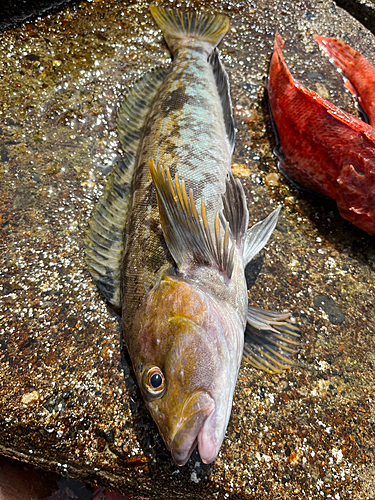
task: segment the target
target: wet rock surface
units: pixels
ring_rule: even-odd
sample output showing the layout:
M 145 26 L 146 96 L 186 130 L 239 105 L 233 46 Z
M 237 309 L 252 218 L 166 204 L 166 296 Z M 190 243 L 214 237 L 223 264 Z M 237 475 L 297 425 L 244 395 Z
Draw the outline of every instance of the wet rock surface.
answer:
M 233 169 L 246 188 L 251 224 L 261 219 L 280 203 L 284 207 L 280 222 L 268 246 L 247 270 L 250 303 L 268 308 L 293 311 L 302 331 L 302 345 L 295 369 L 273 377 L 242 365 L 225 442 L 214 465 L 203 465 L 196 451 L 186 466 L 179 468 L 173 463 L 141 399 L 121 338 L 117 316 L 106 306 L 89 277 L 83 258 L 83 240 L 90 214 L 105 184 L 105 177 L 120 150 L 115 127 L 117 106 L 126 90 L 145 70 L 170 61 L 160 34 L 149 15 L 147 3 L 100 1 L 84 2 L 1 34 L 0 144 L 0 452 L 84 481 L 143 498 L 188 499 L 230 498 L 237 499 L 295 498 L 372 499 L 375 491 L 374 440 L 375 435 L 374 354 L 374 238 L 341 219 L 334 203 L 297 190 L 278 172 L 273 149 L 275 143 L 265 97 L 265 82 L 276 28 L 285 40 L 285 59 L 296 79 L 350 113 L 359 115 L 339 73 L 320 52 L 312 35 L 340 37 L 373 62 L 374 36 L 333 2 L 306 1 L 284 2 L 188 3 L 193 9 L 224 12 L 231 17 L 231 29 L 221 45 L 223 60 L 230 76 L 236 123 L 238 130 Z

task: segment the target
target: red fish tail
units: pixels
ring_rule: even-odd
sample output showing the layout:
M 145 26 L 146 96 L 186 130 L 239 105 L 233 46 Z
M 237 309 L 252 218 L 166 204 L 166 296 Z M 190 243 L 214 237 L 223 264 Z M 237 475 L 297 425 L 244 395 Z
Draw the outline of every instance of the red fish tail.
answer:
M 276 33 L 273 55 L 271 61 L 268 83 L 268 96 L 274 123 L 278 133 L 285 161 L 280 161 L 279 168 L 289 177 L 302 186 L 330 197 L 335 197 L 337 170 L 330 157 L 327 157 L 326 148 L 320 139 L 320 135 L 324 136 L 324 132 L 327 122 L 337 111 L 335 107 L 321 98 L 318 94 L 305 88 L 293 78 L 283 57 L 282 50 L 284 43 L 280 35 Z M 311 137 L 313 128 L 316 132 L 317 139 Z
M 346 86 L 351 93 L 357 98 L 359 103 L 366 113 L 372 126 L 375 126 L 375 68 L 364 56 L 342 41 L 337 39 L 319 36 L 314 37 L 322 50 L 342 72 L 343 74 L 350 82 L 347 82 Z
M 286 64 L 282 53 L 282 49 L 284 45 L 284 41 L 281 36 L 277 31 L 275 37 L 274 46 L 274 50 L 271 61 L 269 79 L 272 80 L 283 80 L 286 84 L 288 80 L 293 84 L 293 78 Z
M 324 37 L 316 35 L 315 39 L 324 53 L 329 57 L 338 68 L 342 70 L 346 77 L 350 79 L 358 62 L 363 56 L 348 45 L 340 40 L 335 38 Z

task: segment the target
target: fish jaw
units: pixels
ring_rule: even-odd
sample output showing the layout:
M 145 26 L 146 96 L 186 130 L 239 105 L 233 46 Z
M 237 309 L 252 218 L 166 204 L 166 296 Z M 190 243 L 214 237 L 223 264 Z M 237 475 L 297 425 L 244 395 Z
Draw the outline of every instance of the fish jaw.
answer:
M 170 448 L 172 456 L 177 465 L 181 466 L 185 465 L 196 445 L 198 445 L 199 454 L 203 463 L 208 464 L 214 461 L 219 451 L 222 441 L 215 438 L 215 408 L 209 406 L 201 409 L 196 413 L 180 428 L 173 441 Z M 186 444 L 190 442 L 192 443 L 190 449 Z M 214 407 L 215 405 L 214 400 L 211 398 Z M 210 398 L 208 394 L 206 395 Z
M 189 398 L 185 404 L 182 412 L 183 420 L 172 439 L 170 446 L 170 450 L 173 458 L 177 465 L 184 466 L 198 442 L 199 446 L 199 452 L 203 461 L 205 461 L 206 455 L 206 448 L 216 450 L 212 432 L 205 440 L 202 446 L 202 433 L 205 428 L 207 420 L 215 412 L 215 403 L 212 397 L 206 392 L 201 391 L 194 394 Z M 217 453 L 214 456 L 211 461 L 215 458 Z
M 198 435 L 198 448 L 201 459 L 206 464 L 212 463 L 215 459 L 219 451 L 222 440 L 224 436 L 219 441 L 219 442 L 215 440 L 215 432 L 214 421 L 215 415 L 213 412 L 205 421 L 203 426 Z

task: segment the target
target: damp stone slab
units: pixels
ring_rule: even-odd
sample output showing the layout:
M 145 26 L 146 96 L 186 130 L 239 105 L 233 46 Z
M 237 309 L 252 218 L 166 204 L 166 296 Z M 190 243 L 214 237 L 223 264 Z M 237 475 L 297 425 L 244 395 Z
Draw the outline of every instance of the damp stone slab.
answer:
M 170 58 L 159 31 L 151 19 L 147 2 L 92 1 L 70 4 L 65 9 L 0 34 L 0 394 L 0 453 L 141 499 L 255 499 L 284 498 L 365 500 L 372 498 L 375 490 L 374 439 L 375 435 L 374 238 L 340 218 L 335 204 L 293 187 L 278 170 L 273 150 L 275 142 L 265 96 L 265 85 L 276 29 L 285 40 L 284 57 L 296 80 L 358 117 L 358 111 L 340 75 L 314 42 L 314 34 L 339 37 L 373 61 L 374 35 L 333 2 L 309 1 L 188 2 L 189 8 L 227 13 L 232 25 L 220 48 L 230 78 L 237 133 L 232 172 L 241 180 L 247 195 L 251 224 L 261 220 L 280 204 L 283 208 L 279 223 L 267 246 L 246 270 L 250 304 L 276 310 L 291 310 L 301 330 L 301 349 L 294 368 L 280 375 L 267 375 L 243 364 L 240 370 L 230 422 L 219 456 L 212 465 L 202 464 L 196 451 L 185 467 L 176 467 L 141 399 L 121 337 L 117 315 L 107 307 L 91 280 L 84 261 L 83 241 L 92 209 L 105 185 L 106 175 L 121 152 L 116 132 L 116 110 L 128 87 L 152 66 L 168 64 Z

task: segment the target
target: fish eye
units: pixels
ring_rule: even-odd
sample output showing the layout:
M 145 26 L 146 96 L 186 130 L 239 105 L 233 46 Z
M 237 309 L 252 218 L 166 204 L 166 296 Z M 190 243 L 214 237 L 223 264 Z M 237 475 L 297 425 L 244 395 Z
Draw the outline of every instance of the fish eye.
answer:
M 143 377 L 143 384 L 149 395 L 159 397 L 161 397 L 164 392 L 165 388 L 165 378 L 161 369 L 157 366 L 153 366 L 145 370 Z

